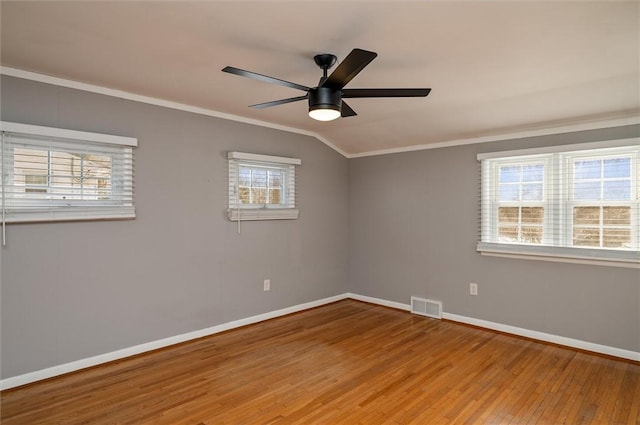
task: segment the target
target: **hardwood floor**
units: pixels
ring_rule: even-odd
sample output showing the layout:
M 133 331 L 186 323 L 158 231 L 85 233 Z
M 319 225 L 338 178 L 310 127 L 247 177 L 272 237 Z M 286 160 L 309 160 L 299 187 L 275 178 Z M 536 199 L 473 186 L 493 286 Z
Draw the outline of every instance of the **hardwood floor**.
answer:
M 322 424 L 640 424 L 640 364 L 616 360 L 452 323 L 420 317 L 404 312 L 350 300 L 340 302 L 45 381 L 1 393 L 1 425 L 30 424 L 191 424 L 195 425 Z

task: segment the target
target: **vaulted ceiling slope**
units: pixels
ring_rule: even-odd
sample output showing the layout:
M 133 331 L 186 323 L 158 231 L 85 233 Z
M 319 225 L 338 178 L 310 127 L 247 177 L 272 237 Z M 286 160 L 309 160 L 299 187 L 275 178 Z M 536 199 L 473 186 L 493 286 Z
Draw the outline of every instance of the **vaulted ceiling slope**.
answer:
M 17 2 L 1 1 L 1 61 L 4 69 L 22 70 L 175 102 L 316 135 L 348 156 L 459 143 L 558 127 L 596 123 L 637 121 L 640 111 L 640 2 L 599 1 L 535 2 L 320 1 L 98 2 Z M 402 87 L 431 87 L 433 92 L 426 98 L 379 99 L 349 99 L 349 104 L 359 115 L 322 123 L 309 119 L 304 101 L 264 109 L 253 109 L 247 105 L 301 95 L 295 90 L 220 72 L 229 65 L 309 86 L 317 85 L 321 72 L 312 59 L 316 53 L 333 53 L 341 61 L 354 47 L 378 52 L 378 57 L 349 83 L 349 88 Z

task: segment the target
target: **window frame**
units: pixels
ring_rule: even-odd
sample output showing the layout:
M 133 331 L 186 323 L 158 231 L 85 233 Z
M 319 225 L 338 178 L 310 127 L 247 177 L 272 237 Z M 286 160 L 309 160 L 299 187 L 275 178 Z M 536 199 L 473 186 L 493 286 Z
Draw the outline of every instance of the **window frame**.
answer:
M 564 185 L 569 192 L 565 200 L 565 207 L 568 212 L 567 217 L 570 223 L 564 227 L 566 240 L 574 240 L 573 232 L 575 228 L 574 217 L 574 208 L 585 207 L 598 207 L 600 210 L 598 227 L 600 248 L 606 249 L 606 247 L 602 247 L 604 240 L 603 233 L 606 228 L 613 228 L 613 226 L 604 224 L 604 207 L 630 207 L 630 223 L 629 225 L 631 238 L 630 245 L 638 247 L 640 235 L 638 229 L 634 232 L 634 228 L 633 223 L 638 221 L 638 207 L 634 208 L 634 193 L 636 198 L 636 204 L 639 196 L 638 191 L 638 179 L 634 179 L 634 175 L 638 175 L 638 152 L 630 152 L 628 153 L 611 151 L 613 152 L 597 156 L 588 153 L 583 153 L 569 154 L 565 155 L 565 165 L 569 171 L 565 175 L 567 180 Z M 631 198 L 629 201 L 623 200 L 607 200 L 603 197 L 598 200 L 579 200 L 575 199 L 575 187 L 574 162 L 581 160 L 598 160 L 603 162 L 608 158 L 619 158 L 627 156 L 630 160 L 630 175 L 629 179 L 630 183 Z M 597 180 L 601 186 L 600 190 L 604 191 L 604 183 L 608 180 L 624 180 L 621 178 L 613 179 L 604 177 L 604 165 L 601 168 L 601 175 Z M 595 226 L 580 227 L 585 228 L 594 228 Z
M 301 165 L 301 159 L 239 152 L 228 152 L 228 203 L 227 216 L 230 221 L 261 220 L 292 219 L 298 219 L 299 213 L 296 203 L 296 166 Z M 256 203 L 241 203 L 240 198 L 240 171 L 242 167 L 252 169 L 266 169 L 277 170 L 282 173 L 281 196 L 282 202 L 277 204 L 271 203 L 260 204 Z M 267 199 L 270 188 L 268 180 L 264 187 L 267 193 Z
M 1 121 L 0 128 L 2 138 L 0 150 L 0 161 L 2 186 L 2 223 L 13 223 L 94 220 L 127 219 L 135 218 L 135 212 L 133 188 L 133 148 L 137 146 L 137 138 L 126 137 Z M 70 155 L 102 155 L 111 159 L 110 172 L 111 190 L 110 199 L 101 199 L 97 193 L 94 200 L 82 192 L 79 199 L 59 199 L 52 193 L 51 152 L 59 152 Z M 47 162 L 44 174 L 33 173 L 45 177 L 48 182 L 44 185 L 27 184 L 26 179 L 29 174 L 25 174 L 24 185 L 17 184 L 14 170 L 16 166 L 15 149 L 28 149 L 46 152 Z M 25 193 L 37 193 L 42 196 L 12 196 L 13 189 L 23 187 Z M 28 192 L 30 186 L 37 186 L 43 190 Z
M 497 152 L 481 153 L 476 156 L 481 165 L 481 182 L 480 237 L 476 249 L 483 255 L 489 255 L 542 260 L 585 263 L 640 268 L 640 163 L 640 138 L 632 138 L 619 140 Z M 577 160 L 585 158 L 597 158 L 604 161 L 607 157 L 627 156 L 631 158 L 631 195 L 629 200 L 600 200 L 600 206 L 621 205 L 630 206 L 631 249 L 585 246 L 574 246 L 573 231 L 573 208 L 577 205 L 586 205 L 581 202 L 575 202 L 573 198 L 573 163 Z M 537 159 L 545 159 L 549 165 L 545 167 L 544 198 L 545 202 L 543 244 L 509 243 L 498 240 L 498 218 L 499 182 L 498 169 L 501 164 L 522 164 Z M 559 185 L 551 184 L 552 178 L 563 178 Z M 554 228 L 563 229 L 559 232 L 549 231 Z M 604 243 L 600 232 L 600 244 Z M 601 208 L 600 215 L 605 213 Z
M 522 208 L 528 208 L 541 207 L 544 209 L 543 218 L 543 222 L 548 220 L 550 213 L 546 194 L 551 190 L 548 184 L 549 165 L 550 166 L 548 159 L 544 156 L 539 156 L 533 155 L 529 158 L 519 160 L 516 159 L 520 157 L 510 157 L 492 162 L 489 179 L 497 183 L 491 187 L 487 183 L 486 187 L 490 190 L 493 189 L 491 196 L 495 201 L 491 203 L 491 213 L 492 220 L 496 225 L 490 229 L 491 235 L 491 239 L 498 239 L 500 230 L 499 214 L 499 210 L 503 205 L 505 208 L 512 207 L 517 207 L 519 210 L 519 219 L 516 225 L 518 229 L 518 235 L 520 236 L 523 224 L 521 218 L 521 212 Z M 541 201 L 528 201 L 522 199 L 522 190 L 523 182 L 521 178 L 518 185 L 519 196 L 517 201 L 500 201 L 500 171 L 501 167 L 516 166 L 522 167 L 541 163 L 544 167 L 542 186 L 543 193 Z M 543 223 L 542 228 L 542 237 L 543 243 L 548 242 L 549 236 L 546 228 Z

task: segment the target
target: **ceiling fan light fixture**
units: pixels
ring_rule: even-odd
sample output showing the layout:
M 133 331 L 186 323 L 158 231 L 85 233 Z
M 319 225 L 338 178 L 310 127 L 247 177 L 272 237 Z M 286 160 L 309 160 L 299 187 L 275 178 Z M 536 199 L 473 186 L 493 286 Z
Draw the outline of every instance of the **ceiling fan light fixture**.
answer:
M 314 119 L 320 121 L 331 121 L 336 119 L 340 117 L 341 113 L 339 109 L 334 105 L 324 105 L 320 106 L 317 106 L 312 109 L 310 108 L 309 112 L 309 116 Z
M 341 91 L 329 88 L 321 87 L 310 89 L 308 96 L 309 96 L 309 116 L 315 120 L 324 121 L 329 121 L 337 119 L 341 116 Z

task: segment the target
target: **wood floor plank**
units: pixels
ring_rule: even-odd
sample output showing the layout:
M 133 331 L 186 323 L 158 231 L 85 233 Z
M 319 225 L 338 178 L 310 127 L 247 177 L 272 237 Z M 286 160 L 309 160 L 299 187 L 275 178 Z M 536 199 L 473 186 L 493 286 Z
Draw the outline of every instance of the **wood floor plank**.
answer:
M 333 304 L 196 340 L 0 393 L 0 421 L 3 425 L 80 424 L 182 425 L 389 424 L 533 424 L 640 425 L 640 365 L 462 325 L 420 317 L 405 312 L 346 299 Z

